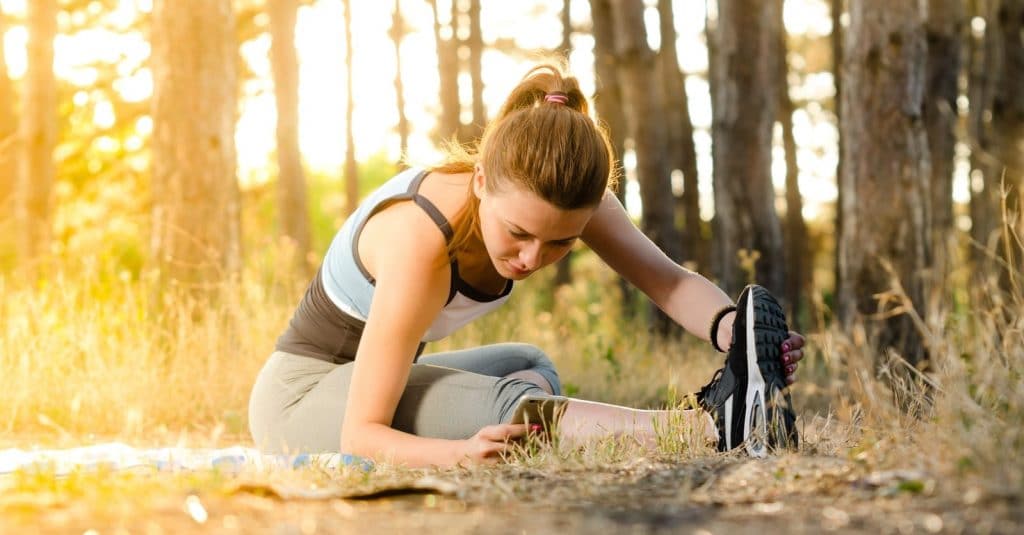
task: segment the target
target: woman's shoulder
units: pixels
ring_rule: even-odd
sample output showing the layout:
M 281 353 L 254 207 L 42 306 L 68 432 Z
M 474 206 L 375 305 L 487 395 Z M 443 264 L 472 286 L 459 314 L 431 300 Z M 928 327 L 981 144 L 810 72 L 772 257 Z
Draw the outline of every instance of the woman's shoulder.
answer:
M 470 181 L 473 173 L 446 173 L 438 171 L 431 171 L 423 178 L 417 193 L 434 205 L 450 223 L 465 204 L 470 194 Z
M 415 203 L 411 202 L 396 202 L 382 209 L 366 222 L 359 239 L 359 254 L 371 275 L 376 277 L 377 265 L 382 262 L 397 262 L 415 266 L 429 267 L 447 265 L 447 241 L 445 236 L 428 214 Z

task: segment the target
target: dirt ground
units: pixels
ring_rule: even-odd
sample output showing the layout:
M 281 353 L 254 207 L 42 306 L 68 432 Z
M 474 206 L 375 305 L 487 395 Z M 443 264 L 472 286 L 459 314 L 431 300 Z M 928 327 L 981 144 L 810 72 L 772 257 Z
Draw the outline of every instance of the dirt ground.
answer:
M 342 483 L 330 477 L 270 484 L 227 477 L 213 483 L 196 481 L 193 488 L 180 480 L 154 493 L 134 482 L 121 491 L 69 496 L 36 487 L 32 492 L 0 491 L 0 533 L 95 533 L 99 534 L 236 533 L 310 534 L 315 533 L 748 533 L 756 531 L 763 533 L 1023 533 L 1024 509 L 1018 496 L 992 492 L 959 480 L 942 479 L 914 470 L 873 471 L 854 460 L 793 455 L 758 461 L 723 455 L 684 463 L 642 458 L 600 468 L 567 466 L 552 470 L 516 464 L 479 469 L 352 476 Z M 341 498 L 357 487 L 365 499 Z

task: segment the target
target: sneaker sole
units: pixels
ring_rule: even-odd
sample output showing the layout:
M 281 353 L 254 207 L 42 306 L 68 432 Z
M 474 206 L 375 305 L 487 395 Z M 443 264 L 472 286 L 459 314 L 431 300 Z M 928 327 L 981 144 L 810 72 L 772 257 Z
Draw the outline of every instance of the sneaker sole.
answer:
M 763 288 L 752 288 L 747 300 L 745 314 L 746 326 L 746 356 L 748 377 L 745 405 L 748 409 L 744 419 L 745 448 L 750 456 L 757 458 L 767 457 L 770 427 L 774 435 L 784 434 L 787 438 L 781 441 L 776 435 L 774 443 L 779 445 L 788 443 L 795 417 L 788 399 L 778 385 L 786 385 L 779 361 L 782 343 L 788 335 L 783 311 L 775 299 Z M 762 371 L 759 361 L 772 363 Z

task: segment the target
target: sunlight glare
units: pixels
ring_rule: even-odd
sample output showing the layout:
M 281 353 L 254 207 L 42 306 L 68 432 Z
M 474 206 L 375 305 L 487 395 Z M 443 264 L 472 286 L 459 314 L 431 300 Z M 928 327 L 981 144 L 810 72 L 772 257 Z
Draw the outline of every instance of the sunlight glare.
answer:
M 116 114 L 110 102 L 106 100 L 101 100 L 96 103 L 94 107 L 93 123 L 103 129 L 108 129 L 116 124 Z
M 0 5 L 2 7 L 5 14 L 10 15 L 22 16 L 25 14 L 27 5 L 27 0 L 0 0 Z
M 138 134 L 143 135 L 148 135 L 152 132 L 153 126 L 153 122 L 151 117 L 147 115 L 140 118 L 136 120 L 135 126 L 135 130 Z
M 149 68 L 141 68 L 136 73 L 129 77 L 116 80 L 113 85 L 114 88 L 126 102 L 142 102 L 149 98 L 153 90 L 153 82 L 151 72 Z
M 820 0 L 790 0 L 785 2 L 783 15 L 785 28 L 788 33 L 804 35 L 811 37 L 827 36 L 831 34 L 832 24 L 830 9 L 828 3 Z
M 9 76 L 13 79 L 19 79 L 24 77 L 27 67 L 27 57 L 26 50 L 28 35 L 27 29 L 22 26 L 16 26 L 8 29 L 4 37 L 4 54 L 6 61 Z

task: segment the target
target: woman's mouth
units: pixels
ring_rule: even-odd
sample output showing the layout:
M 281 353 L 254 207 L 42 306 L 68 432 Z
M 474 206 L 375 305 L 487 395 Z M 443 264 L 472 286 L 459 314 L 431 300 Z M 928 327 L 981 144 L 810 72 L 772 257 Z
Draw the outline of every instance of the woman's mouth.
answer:
M 511 262 L 508 262 L 509 267 L 514 274 L 519 276 L 528 275 L 532 270 L 524 269 Z

